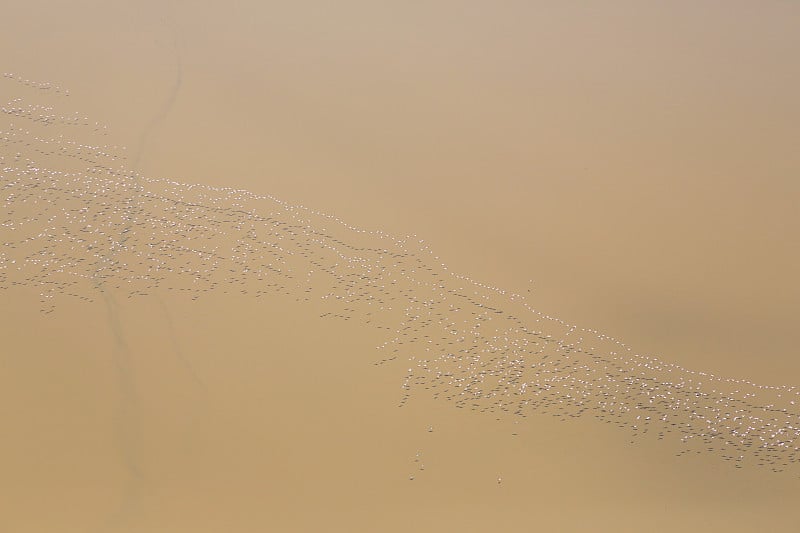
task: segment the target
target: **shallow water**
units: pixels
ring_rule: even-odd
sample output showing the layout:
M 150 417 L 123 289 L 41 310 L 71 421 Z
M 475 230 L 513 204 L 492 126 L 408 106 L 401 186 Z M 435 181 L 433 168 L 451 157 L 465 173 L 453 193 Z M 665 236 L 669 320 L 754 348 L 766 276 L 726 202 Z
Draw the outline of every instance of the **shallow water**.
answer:
M 420 77 L 402 99 L 420 123 L 379 106 L 399 96 L 373 62 L 344 37 L 377 38 L 369 30 L 328 34 L 310 28 L 333 28 L 302 11 L 283 13 L 309 24 L 269 38 L 244 25 L 234 12 L 218 20 L 232 40 L 223 46 L 200 31 L 207 5 L 191 11 L 93 14 L 111 26 L 89 34 L 99 39 L 127 20 L 136 31 L 113 38 L 118 63 L 147 74 L 103 81 L 104 62 L 54 83 L 7 71 L 2 87 L 2 291 L 6 346 L 3 402 L 11 436 L 3 447 L 17 511 L 2 519 L 19 531 L 375 530 L 526 529 L 535 506 L 537 526 L 567 530 L 639 530 L 656 520 L 666 530 L 732 530 L 793 523 L 792 494 L 797 494 L 800 409 L 790 311 L 796 308 L 797 288 L 790 275 L 797 254 L 787 240 L 798 223 L 790 202 L 792 155 L 784 149 L 793 102 L 772 99 L 771 145 L 753 143 L 744 127 L 695 149 L 690 132 L 674 154 L 665 145 L 684 123 L 712 133 L 720 126 L 698 106 L 714 88 L 685 58 L 659 75 L 679 74 L 685 101 L 673 100 L 676 117 L 661 116 L 658 128 L 629 109 L 612 129 L 613 140 L 565 134 L 579 95 L 550 95 L 551 111 L 529 109 L 522 93 L 503 103 L 497 96 L 542 81 L 531 73 L 516 79 L 492 60 L 510 44 L 497 42 L 462 63 L 396 46 L 390 30 L 381 53 Z M 250 69 L 229 51 L 257 42 L 250 59 L 275 61 L 278 73 Z M 472 46 L 471 41 L 442 19 L 443 33 L 424 34 L 423 42 Z M 614 97 L 586 86 L 598 111 L 577 123 L 597 127 Z M 656 114 L 666 102 L 642 84 L 640 107 Z M 581 13 L 544 11 L 575 32 L 585 22 Z M 541 112 L 561 134 L 546 138 L 526 120 Z M 548 313 L 608 327 L 629 344 Z M 463 77 L 492 66 L 498 77 L 462 86 Z M 746 85 L 729 87 L 730 99 L 754 104 Z M 600 76 L 565 49 L 562 64 L 582 65 L 587 80 Z M 797 74 L 775 54 L 771 73 Z M 512 48 L 520 61 L 536 57 L 531 48 Z M 336 43 L 321 59 L 316 38 Z M 739 108 L 743 125 L 763 120 Z M 453 68 L 424 77 L 429 64 Z M 748 158 L 730 149 L 748 140 Z M 559 62 L 539 57 L 552 76 Z M 347 93 L 366 84 L 366 100 Z M 772 53 L 793 42 L 775 37 Z M 151 48 L 128 50 L 126 38 Z M 762 22 L 780 37 L 778 20 Z M 640 25 L 655 14 L 636 11 Z M 615 84 L 637 76 L 632 67 Z M 373 12 L 376 27 L 389 20 Z M 27 39 L 31 51 L 44 41 Z

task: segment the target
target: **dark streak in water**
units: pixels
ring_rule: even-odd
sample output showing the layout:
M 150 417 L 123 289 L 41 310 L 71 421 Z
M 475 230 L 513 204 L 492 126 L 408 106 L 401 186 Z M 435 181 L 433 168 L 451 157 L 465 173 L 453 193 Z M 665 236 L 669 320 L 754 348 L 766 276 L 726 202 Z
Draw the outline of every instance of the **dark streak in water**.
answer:
M 120 308 L 112 293 L 104 290 L 102 278 L 93 275 L 92 280 L 103 297 L 107 308 L 108 324 L 113 333 L 117 346 L 115 361 L 117 370 L 120 396 L 116 419 L 119 449 L 129 474 L 118 508 L 111 516 L 105 528 L 110 530 L 132 525 L 141 516 L 144 506 L 142 500 L 145 489 L 142 470 L 141 449 L 142 430 L 139 412 L 136 381 L 132 366 L 132 353 L 125 341 L 125 335 L 119 317 Z M 120 232 L 117 246 L 111 248 L 109 256 L 103 258 L 103 263 L 113 263 L 117 252 L 124 249 L 132 228 L 143 211 L 139 205 L 139 196 L 143 190 L 138 175 L 139 164 L 152 134 L 168 115 L 178 96 L 182 82 L 182 64 L 177 41 L 173 40 L 175 62 L 173 83 L 162 104 L 142 130 L 128 173 L 133 185 L 128 201 L 127 223 Z M 154 294 L 164 314 L 174 354 L 185 365 L 194 381 L 201 383 L 195 371 L 181 353 L 168 308 L 160 296 Z

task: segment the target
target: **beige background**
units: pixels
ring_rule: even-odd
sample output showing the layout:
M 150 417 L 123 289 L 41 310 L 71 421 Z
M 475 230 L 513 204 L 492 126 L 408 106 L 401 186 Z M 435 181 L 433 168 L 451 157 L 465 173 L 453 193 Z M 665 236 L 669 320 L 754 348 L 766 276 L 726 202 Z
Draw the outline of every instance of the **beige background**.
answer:
M 492 284 L 527 294 L 537 309 L 620 338 L 635 349 L 692 368 L 769 384 L 800 383 L 795 327 L 800 297 L 797 248 L 800 93 L 800 8 L 792 2 L 606 2 L 575 5 L 559 2 L 237 3 L 231 7 L 212 2 L 17 2 L 3 8 L 0 70 L 68 86 L 72 106 L 107 124 L 147 175 L 250 189 L 337 215 L 355 225 L 423 237 L 450 268 Z M 101 307 L 66 302 L 47 318 L 40 315 L 35 291 L 15 290 L 2 294 L 0 489 L 2 531 L 536 531 L 768 531 L 795 528 L 800 479 L 758 470 L 735 471 L 711 457 L 676 458 L 665 444 L 628 445 L 627 434 L 587 419 L 566 423 L 530 417 L 516 429 L 424 399 L 397 410 L 398 377 L 362 363 L 382 338 L 373 332 L 324 320 L 290 300 L 265 302 L 218 295 L 191 302 L 165 300 L 168 313 L 146 298 L 123 306 L 123 323 L 137 376 L 136 435 L 129 436 L 143 469 L 141 480 L 131 484 L 113 429 L 114 342 Z M 419 451 L 427 468 L 410 483 Z

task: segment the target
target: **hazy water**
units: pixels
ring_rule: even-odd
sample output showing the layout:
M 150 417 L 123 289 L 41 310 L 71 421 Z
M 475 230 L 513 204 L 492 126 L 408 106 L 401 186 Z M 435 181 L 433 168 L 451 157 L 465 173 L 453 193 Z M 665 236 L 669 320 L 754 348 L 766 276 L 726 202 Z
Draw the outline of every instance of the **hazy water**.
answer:
M 797 476 L 800 391 L 794 386 L 771 386 L 689 370 L 669 362 L 635 354 L 621 342 L 534 311 L 525 298 L 451 272 L 416 238 L 395 238 L 382 232 L 357 229 L 336 218 L 239 189 L 198 185 L 144 177 L 127 165 L 125 150 L 102 143 L 107 129 L 81 115 L 63 114 L 48 96 L 63 93 L 51 83 L 30 82 L 9 73 L 4 78 L 5 94 L 19 94 L 2 108 L 6 116 L 2 159 L 4 202 L 2 288 L 33 288 L 40 292 L 43 313 L 52 313 L 63 297 L 107 304 L 108 324 L 117 336 L 122 401 L 119 408 L 121 451 L 133 477 L 139 476 L 140 460 L 127 443 L 140 428 L 127 426 L 136 408 L 127 341 L 116 316 L 121 301 L 173 290 L 195 300 L 211 290 L 268 299 L 278 294 L 317 306 L 328 317 L 386 331 L 378 354 L 352 355 L 363 364 L 392 365 L 403 391 L 398 407 L 420 394 L 487 415 L 513 420 L 548 412 L 559 417 L 592 417 L 612 423 L 635 438 L 650 434 L 678 445 L 680 455 L 690 451 L 715 456 L 739 466 L 758 465 L 779 472 L 789 469 Z
M 218 185 L 192 183 L 191 177 L 157 178 L 142 171 L 142 155 L 154 147 L 151 135 L 171 112 L 185 75 L 178 52 L 141 127 L 134 150 L 123 148 L 115 131 L 74 107 L 78 92 L 10 73 L 2 79 L 2 271 L 7 331 L 7 404 L 22 406 L 9 418 L 16 430 L 4 459 L 22 465 L 12 470 L 21 511 L 6 521 L 20 530 L 118 530 L 319 529 L 445 528 L 454 522 L 467 527 L 523 528 L 531 500 L 560 511 L 545 513 L 542 523 L 565 525 L 558 513 L 581 508 L 565 529 L 614 528 L 608 517 L 626 511 L 633 530 L 678 504 L 673 524 L 700 531 L 710 512 L 714 528 L 743 525 L 734 507 L 754 508 L 766 513 L 760 520 L 791 521 L 791 509 L 776 510 L 797 488 L 798 390 L 788 374 L 782 386 L 730 375 L 720 360 L 714 375 L 673 359 L 641 355 L 614 339 L 536 311 L 537 293 L 522 295 L 470 279 L 467 265 L 445 265 L 421 239 L 352 226 L 346 220 L 248 190 L 234 164 Z M 70 488 L 72 506 L 31 503 Z M 655 477 L 618 471 L 614 460 Z M 33 514 L 48 508 L 60 517 L 51 522 Z M 474 516 L 462 516 L 466 504 Z

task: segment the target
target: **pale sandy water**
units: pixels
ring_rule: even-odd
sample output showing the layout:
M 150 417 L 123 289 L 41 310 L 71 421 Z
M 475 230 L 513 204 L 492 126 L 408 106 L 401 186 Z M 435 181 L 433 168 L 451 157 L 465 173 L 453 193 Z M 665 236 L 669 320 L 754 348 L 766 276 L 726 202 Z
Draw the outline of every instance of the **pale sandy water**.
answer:
M 3 494 L 9 504 L 0 525 L 11 531 L 351 531 L 402 530 L 727 531 L 792 530 L 800 484 L 793 449 L 797 414 L 790 386 L 800 383 L 796 356 L 797 176 L 797 7 L 778 3 L 717 7 L 707 4 L 656 10 L 618 2 L 591 11 L 539 5 L 492 7 L 467 4 L 381 7 L 362 5 L 220 8 L 191 4 L 86 5 L 12 7 L 2 41 L 10 77 L 0 79 L 4 104 L 17 98 L 68 117 L 49 126 L 5 105 L 3 152 L 6 220 L 47 236 L 6 251 L 3 299 Z M 611 351 L 628 358 L 621 346 L 588 335 L 571 351 L 569 329 L 525 309 L 514 293 L 545 314 L 622 339 L 648 366 L 607 368 Z M 690 378 L 702 397 L 679 402 L 662 396 Z M 46 248 L 72 264 L 14 263 Z M 650 399 L 690 428 L 679 430 L 649 413 Z M 760 451 L 741 437 L 737 408 L 748 418 Z M 262 197 L 325 212 L 366 233 Z M 95 245 L 77 241 L 89 222 L 105 232 Z M 69 88 L 69 97 L 22 81 L 35 80 Z M 25 230 L 4 225 L 3 242 L 19 241 Z M 266 269 L 286 259 L 294 279 Z M 115 184 L 102 200 L 90 194 L 111 178 Z M 104 154 L 101 170 L 87 174 L 101 145 Z M 689 371 L 711 373 L 730 380 L 716 384 Z M 133 182 L 108 172 L 139 170 Z M 506 294 L 450 276 L 453 271 Z M 476 301 L 504 314 L 493 319 Z M 49 286 L 56 297 L 40 300 Z

